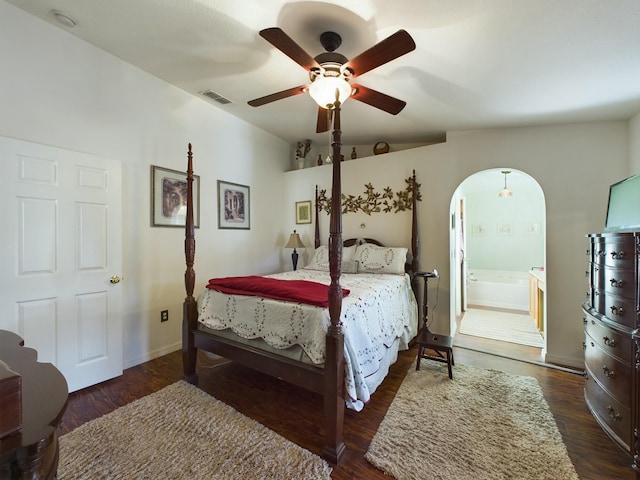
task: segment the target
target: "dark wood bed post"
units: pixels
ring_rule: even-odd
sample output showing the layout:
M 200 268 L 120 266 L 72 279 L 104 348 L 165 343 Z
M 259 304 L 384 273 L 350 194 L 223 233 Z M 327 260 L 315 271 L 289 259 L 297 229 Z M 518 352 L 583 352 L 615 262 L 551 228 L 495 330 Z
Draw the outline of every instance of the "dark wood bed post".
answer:
M 333 126 L 333 171 L 330 222 L 329 253 L 329 262 L 331 282 L 328 291 L 329 313 L 331 322 L 326 337 L 326 351 L 324 381 L 324 389 L 325 433 L 326 444 L 323 450 L 323 456 L 332 463 L 338 464 L 345 451 L 345 445 L 343 441 L 343 429 L 345 404 L 344 393 L 344 336 L 341 325 L 342 291 L 339 281 L 341 270 L 342 242 L 341 181 L 341 142 L 340 103 L 337 99 L 334 105 Z
M 411 285 L 416 299 L 423 298 L 419 295 L 420 287 L 420 281 L 416 274 L 420 269 L 420 242 L 418 224 L 418 214 L 417 209 L 419 192 L 418 191 L 415 169 L 414 170 L 411 178 L 412 180 L 412 231 L 411 240 L 412 262 L 412 272 Z
M 315 239 L 314 244 L 316 249 L 320 247 L 321 243 L 320 237 L 319 216 L 320 209 L 318 199 L 318 185 L 316 185 L 315 192 Z
M 183 319 L 182 330 L 183 340 L 182 345 L 183 367 L 183 379 L 193 384 L 197 384 L 196 365 L 197 352 L 195 348 L 193 335 L 191 331 L 197 327 L 197 304 L 193 295 L 195 280 L 195 272 L 193 268 L 195 256 L 195 242 L 194 227 L 193 204 L 193 171 L 192 148 L 191 143 L 188 143 L 187 191 L 187 207 L 185 223 L 185 253 L 186 269 L 184 277 L 186 296 L 183 305 Z

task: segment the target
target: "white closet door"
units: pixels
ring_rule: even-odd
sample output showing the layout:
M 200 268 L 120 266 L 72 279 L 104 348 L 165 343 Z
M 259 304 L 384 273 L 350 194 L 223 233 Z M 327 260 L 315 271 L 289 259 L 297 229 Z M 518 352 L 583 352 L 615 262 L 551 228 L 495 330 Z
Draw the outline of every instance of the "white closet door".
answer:
M 122 299 L 122 217 L 121 166 L 118 161 L 13 139 L 0 137 L 0 161 L 3 167 L 0 182 L 0 198 L 3 212 L 0 230 L 0 244 L 3 254 L 0 260 L 0 328 L 16 332 L 25 340 L 25 346 L 37 349 L 39 362 L 51 362 L 64 374 L 71 392 L 122 374 L 123 359 L 122 318 L 120 310 Z

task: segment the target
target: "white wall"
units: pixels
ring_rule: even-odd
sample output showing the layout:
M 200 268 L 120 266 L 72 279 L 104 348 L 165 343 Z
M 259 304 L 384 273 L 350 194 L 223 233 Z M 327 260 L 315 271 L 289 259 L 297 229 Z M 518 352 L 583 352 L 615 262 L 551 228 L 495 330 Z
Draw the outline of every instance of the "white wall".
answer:
M 270 273 L 279 269 L 282 238 L 283 171 L 289 168 L 290 145 L 228 114 L 221 109 L 186 93 L 0 0 L 0 135 L 118 159 L 123 165 L 123 202 L 125 206 L 123 287 L 124 291 L 124 366 L 131 366 L 179 347 L 184 285 L 184 233 L 182 229 L 150 227 L 150 164 L 185 171 L 187 144 L 193 143 L 195 173 L 201 176 L 201 228 L 196 231 L 196 292 L 210 276 L 253 273 Z M 251 186 L 251 231 L 217 230 L 216 179 L 220 179 Z M 159 311 L 169 309 L 170 321 L 160 324 Z
M 640 113 L 637 113 L 629 122 L 629 145 L 630 167 L 629 175 L 633 174 L 640 173 Z
M 181 307 L 183 296 L 183 239 L 181 230 L 149 227 L 149 164 L 184 170 L 187 142 L 194 144 L 195 172 L 201 176 L 202 227 L 195 232 L 198 243 L 196 256 L 197 289 L 212 275 L 267 273 L 290 267 L 290 252 L 281 248 L 289 232 L 297 227 L 308 246 L 313 244 L 312 226 L 295 225 L 294 201 L 313 199 L 314 184 L 330 189 L 330 166 L 281 173 L 291 167 L 291 149 L 284 142 L 229 115 L 221 109 L 181 91 L 0 0 L 0 135 L 91 153 L 122 161 L 127 222 L 124 226 L 125 366 L 133 365 L 179 346 Z M 451 133 L 447 143 L 344 162 L 344 192 L 361 194 L 365 183 L 372 182 L 376 188 L 402 188 L 414 168 L 422 185 L 423 200 L 419 206 L 423 268 L 441 271 L 439 302 L 432 316 L 435 329 L 447 332 L 449 319 L 449 206 L 454 191 L 465 178 L 478 171 L 509 165 L 533 176 L 542 187 L 547 202 L 548 348 L 549 360 L 579 366 L 582 362 L 582 327 L 580 306 L 585 294 L 585 233 L 602 231 L 609 185 L 629 174 L 629 147 L 632 151 L 631 171 L 640 171 L 640 121 L 637 115 L 631 123 L 615 122 Z M 216 179 L 250 185 L 252 223 L 250 231 L 217 230 Z M 391 245 L 407 244 L 410 228 L 410 214 L 348 215 L 344 218 L 345 236 L 374 236 Z M 170 322 L 160 325 L 158 311 L 169 308 Z M 328 235 L 327 216 L 320 218 L 324 237 Z M 304 249 L 301 261 L 302 265 L 312 249 Z
M 530 188 L 515 187 L 513 197 L 503 198 L 498 197 L 497 192 L 500 188 L 499 183 L 498 188 L 490 192 L 473 191 L 465 193 L 466 203 L 467 234 L 465 255 L 468 259 L 468 268 L 472 270 L 483 269 L 528 272 L 533 266 L 544 266 L 544 241 L 541 241 L 544 231 L 544 200 L 538 188 Z M 527 231 L 527 226 L 538 225 L 537 234 L 533 235 Z M 499 226 L 509 226 L 509 232 L 499 231 Z M 482 232 L 477 231 L 480 227 L 484 228 Z
M 583 331 L 581 304 L 585 299 L 586 233 L 603 231 L 609 185 L 628 174 L 628 133 L 627 122 L 607 122 L 450 133 L 447 143 L 344 162 L 343 193 L 359 195 L 364 184 L 371 181 L 378 190 L 387 185 L 396 188 L 415 168 L 423 197 L 419 206 L 422 268 L 430 270 L 437 268 L 441 274 L 438 306 L 430 311 L 434 331 L 449 332 L 449 260 L 453 254 L 449 249 L 450 220 L 449 211 L 451 198 L 461 182 L 476 172 L 508 165 L 533 177 L 541 186 L 546 199 L 547 285 L 547 361 L 580 367 L 583 363 Z M 391 245 L 408 245 L 410 226 L 409 214 L 377 214 L 370 216 L 348 214 L 343 217 L 344 236 L 374 236 Z M 296 201 L 313 198 L 313 186 L 317 183 L 329 189 L 330 168 L 326 166 L 285 173 L 287 195 L 286 200 L 291 205 Z M 313 231 L 310 227 L 300 229 L 312 245 Z M 328 235 L 326 220 L 321 222 L 323 235 Z M 358 227 L 363 221 L 366 225 L 365 230 Z

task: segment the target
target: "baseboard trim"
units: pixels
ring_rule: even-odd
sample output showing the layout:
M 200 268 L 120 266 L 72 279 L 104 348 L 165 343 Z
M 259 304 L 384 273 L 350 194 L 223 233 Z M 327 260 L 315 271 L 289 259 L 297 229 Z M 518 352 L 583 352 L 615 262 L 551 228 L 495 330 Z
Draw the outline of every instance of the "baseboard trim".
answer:
M 560 365 L 564 365 L 570 367 L 576 368 L 576 369 L 580 368 L 584 369 L 584 361 L 578 360 L 574 357 L 567 357 L 556 355 L 550 355 L 546 350 L 544 357 L 545 361 Z
M 182 345 L 182 342 L 176 342 L 176 343 L 168 345 L 152 351 L 147 352 L 146 354 L 139 357 L 138 358 L 125 361 L 123 367 L 125 369 L 130 368 L 154 359 L 176 351 L 181 349 Z
M 540 366 L 559 370 L 578 375 L 583 375 L 585 371 L 545 362 L 525 359 L 514 356 L 493 352 L 477 348 L 470 347 L 466 346 L 459 346 L 454 344 L 454 348 L 459 348 L 477 352 L 485 354 L 497 356 L 508 359 L 536 365 Z M 549 360 L 547 356 L 545 360 Z

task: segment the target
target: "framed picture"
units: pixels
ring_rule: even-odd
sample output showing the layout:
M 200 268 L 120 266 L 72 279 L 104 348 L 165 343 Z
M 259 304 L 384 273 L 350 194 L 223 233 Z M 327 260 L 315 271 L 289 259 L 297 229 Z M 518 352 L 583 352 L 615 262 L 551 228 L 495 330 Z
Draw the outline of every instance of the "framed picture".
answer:
M 218 229 L 250 229 L 250 188 L 246 186 L 219 180 L 217 181 L 218 195 Z
M 296 211 L 295 209 L 296 217 L 296 224 L 308 224 L 312 223 L 312 216 L 311 211 L 312 201 L 302 201 L 300 202 L 296 202 Z
M 537 223 L 525 223 L 523 227 L 525 236 L 526 235 L 540 235 L 540 225 Z
M 185 227 L 186 209 L 187 186 L 186 173 L 151 165 L 151 225 L 166 227 Z M 200 176 L 194 175 L 193 187 L 194 219 L 194 224 L 197 229 L 200 225 Z
M 509 223 L 503 223 L 497 225 L 497 235 L 502 236 L 508 236 L 512 235 L 512 225 Z
M 485 236 L 486 234 L 486 225 L 484 224 L 473 224 L 472 231 L 472 235 L 480 237 L 481 236 Z

